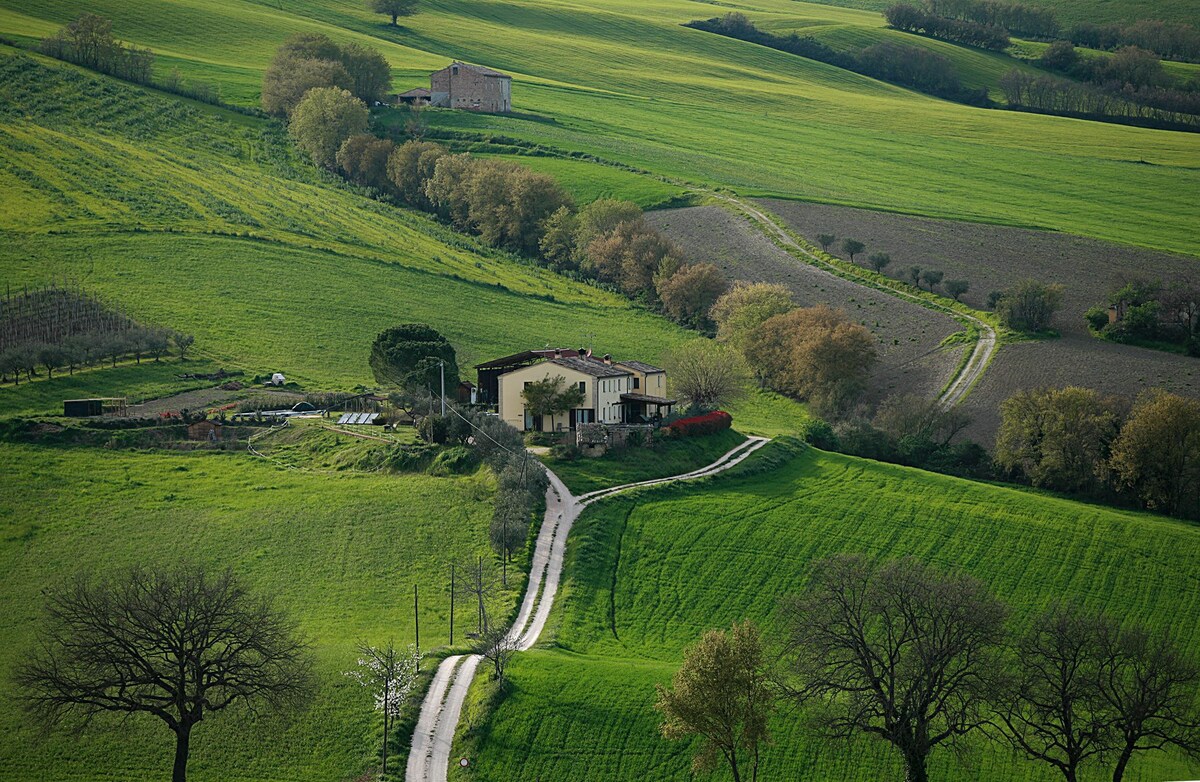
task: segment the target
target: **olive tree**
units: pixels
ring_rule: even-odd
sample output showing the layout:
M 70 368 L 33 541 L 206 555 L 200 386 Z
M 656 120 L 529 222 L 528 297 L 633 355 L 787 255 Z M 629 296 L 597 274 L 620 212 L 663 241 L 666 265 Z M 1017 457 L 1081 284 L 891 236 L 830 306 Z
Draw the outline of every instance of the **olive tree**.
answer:
M 569 385 L 563 375 L 547 376 L 541 380 L 529 382 L 522 390 L 521 395 L 528 411 L 535 416 L 553 416 L 583 405 L 585 394 L 577 385 Z
M 846 238 L 842 244 L 842 250 L 848 255 L 851 262 L 853 262 L 855 255 L 864 251 L 866 246 L 860 241 L 850 238 Z

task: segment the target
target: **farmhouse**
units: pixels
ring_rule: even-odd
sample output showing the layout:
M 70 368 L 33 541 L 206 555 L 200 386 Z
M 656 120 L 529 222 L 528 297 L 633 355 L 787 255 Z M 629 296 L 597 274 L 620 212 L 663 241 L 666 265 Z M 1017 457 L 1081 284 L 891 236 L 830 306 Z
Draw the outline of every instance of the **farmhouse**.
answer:
M 666 374 L 663 369 L 637 361 L 615 363 L 609 355 L 596 359 L 589 350 L 548 349 L 528 351 L 477 365 L 479 376 L 478 390 L 480 402 L 494 406 L 500 418 L 521 431 L 573 431 L 581 424 L 595 423 L 614 424 L 652 422 L 669 413 L 676 401 L 665 397 L 667 389 Z M 528 410 L 522 393 L 530 383 L 562 377 L 568 386 L 577 386 L 583 394 L 583 401 L 578 407 L 550 416 L 535 415 Z
M 491 113 L 506 113 L 511 111 L 511 76 L 485 67 L 455 62 L 431 75 L 429 103 L 433 106 Z

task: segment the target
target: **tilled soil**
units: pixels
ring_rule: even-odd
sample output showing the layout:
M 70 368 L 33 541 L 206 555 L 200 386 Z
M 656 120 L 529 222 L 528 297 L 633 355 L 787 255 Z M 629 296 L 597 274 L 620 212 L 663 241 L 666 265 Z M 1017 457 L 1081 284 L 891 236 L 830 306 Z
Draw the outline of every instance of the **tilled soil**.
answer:
M 836 251 L 845 237 L 855 238 L 867 245 L 864 256 L 876 251 L 889 252 L 893 261 L 888 270 L 894 277 L 911 265 L 944 270 L 946 277 L 967 279 L 972 287 L 963 301 L 981 308 L 991 290 L 1001 290 L 1027 278 L 1064 285 L 1064 302 L 1053 326 L 1063 335 L 1058 339 L 1003 346 L 963 404 L 974 420 L 965 435 L 991 448 L 1000 422 L 999 405 L 1018 390 L 1042 387 L 1085 386 L 1102 392 L 1133 396 L 1145 389 L 1157 387 L 1189 396 L 1200 396 L 1200 359 L 1101 341 L 1090 336 L 1082 316 L 1086 309 L 1105 300 L 1108 291 L 1125 280 L 1136 276 L 1167 279 L 1200 275 L 1200 259 L 1051 232 L 916 217 L 844 207 L 761 199 L 760 204 L 779 216 L 794 230 L 812 241 L 820 232 L 838 235 Z
M 918 217 L 846 207 L 763 199 L 756 202 L 780 217 L 791 228 L 815 244 L 817 234 L 836 234 L 837 240 L 829 250 L 840 257 L 843 238 L 856 238 L 868 247 L 856 260 L 864 265 L 872 252 L 887 252 L 893 260 L 884 273 L 907 279 L 907 269 L 913 266 L 944 271 L 946 279 L 965 279 L 971 287 L 961 300 L 982 310 L 991 291 L 1004 290 L 1025 279 L 1064 285 L 1064 301 L 1053 326 L 1062 333 L 1089 334 L 1082 315 L 1090 307 L 1104 302 L 1109 291 L 1131 277 L 1172 279 L 1182 276 L 1200 277 L 1200 259 L 1053 232 Z
M 747 220 L 720 207 L 707 206 L 651 212 L 646 218 L 683 247 L 690 262 L 714 264 L 731 279 L 787 284 L 799 306 L 811 306 L 822 303 L 841 308 L 872 331 L 876 338 L 880 359 L 872 377 L 869 398 L 878 401 L 894 393 L 914 393 L 933 397 L 946 385 L 962 357 L 963 347 L 939 348 L 940 343 L 951 334 L 962 330 L 962 326 L 950 317 L 851 282 L 803 262 L 777 247 Z
M 1106 342 L 1083 335 L 1067 333 L 1058 339 L 1005 345 L 998 351 L 977 385 L 963 402 L 964 409 L 971 414 L 972 423 L 964 435 L 990 448 L 993 444 L 1000 421 L 999 405 L 1018 390 L 1042 387 L 1084 386 L 1108 394 L 1132 395 L 1147 388 L 1161 388 L 1182 395 L 1200 397 L 1200 360 L 1158 351 Z

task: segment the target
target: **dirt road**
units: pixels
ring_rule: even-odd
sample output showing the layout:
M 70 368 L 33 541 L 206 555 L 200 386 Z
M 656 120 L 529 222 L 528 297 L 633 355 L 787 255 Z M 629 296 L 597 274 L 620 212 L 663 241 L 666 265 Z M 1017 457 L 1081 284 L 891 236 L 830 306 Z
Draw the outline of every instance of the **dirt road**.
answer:
M 525 594 L 517 617 L 509 631 L 508 638 L 522 651 L 530 649 L 537 643 L 551 611 L 562 573 L 566 543 L 572 524 L 590 503 L 630 489 L 715 475 L 741 462 L 767 442 L 767 438 L 751 437 L 710 465 L 685 474 L 633 483 L 599 490 L 575 497 L 553 472 L 547 471 L 550 482 L 546 497 L 546 512 L 536 543 Z M 406 778 L 408 782 L 446 782 L 451 748 L 468 687 L 482 658 L 477 654 L 448 657 L 439 666 L 422 705 L 408 760 Z
M 953 407 L 963 399 L 985 371 L 996 348 L 996 333 L 990 325 L 981 319 L 957 310 L 938 309 L 961 321 L 969 322 L 978 329 L 979 336 L 969 357 L 938 397 L 939 403 L 945 408 Z M 758 228 L 771 239 L 813 265 L 832 272 L 833 267 L 815 255 L 802 245 L 785 229 L 781 227 L 761 209 L 753 204 L 734 196 L 713 192 L 714 197 L 725 202 L 751 219 Z M 879 290 L 895 297 L 911 301 L 924 306 L 931 306 L 927 300 L 900 290 L 870 286 L 874 290 Z M 869 280 L 865 274 L 858 281 L 867 286 Z M 850 273 L 843 269 L 838 269 L 840 276 L 846 277 Z

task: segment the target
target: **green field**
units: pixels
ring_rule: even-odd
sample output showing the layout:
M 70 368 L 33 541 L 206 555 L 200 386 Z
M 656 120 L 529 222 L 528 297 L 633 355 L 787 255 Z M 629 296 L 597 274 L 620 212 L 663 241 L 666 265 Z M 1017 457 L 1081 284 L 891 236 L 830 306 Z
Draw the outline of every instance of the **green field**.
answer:
M 454 57 L 513 72 L 515 113 L 508 117 L 430 110 L 431 130 L 555 175 L 580 203 L 610 195 L 655 208 L 712 188 L 1057 230 L 1200 255 L 1200 136 L 963 107 L 792 56 L 679 26 L 734 7 L 687 0 L 430 0 L 398 30 L 346 0 L 98 0 L 86 9 L 112 18 L 118 37 L 158 52 L 158 72 L 217 84 L 226 102 L 253 107 L 271 51 L 290 33 L 317 32 L 379 48 L 392 63 L 397 91 L 426 82 L 427 74 Z M 54 415 L 65 398 L 96 395 L 148 398 L 201 385 L 174 375 L 226 367 L 254 374 L 281 371 L 305 390 L 345 390 L 373 382 L 366 360 L 374 334 L 399 322 L 426 321 L 454 342 L 466 378 L 475 362 L 541 345 L 592 345 L 617 357 L 654 362 L 693 334 L 621 297 L 483 246 L 425 216 L 376 201 L 297 156 L 279 124 L 110 80 L 0 44 L 0 271 L 13 288 L 71 278 L 142 322 L 196 334 L 194 359 L 129 364 L 0 388 L 0 418 Z M 1018 620 L 1061 594 L 1178 630 L 1193 648 L 1200 642 L 1200 528 L 808 450 L 770 470 L 612 500 L 587 512 L 572 534 L 565 587 L 550 626 L 554 644 L 517 658 L 512 691 L 490 718 L 477 714 L 465 753 L 476 759 L 475 780 L 686 779 L 687 749 L 656 738 L 651 685 L 666 680 L 701 630 L 747 616 L 769 625 L 776 596 L 799 588 L 812 558 L 836 551 L 918 556 L 975 572 L 1014 606 Z M 493 481 L 484 473 L 457 478 L 346 472 L 370 447 L 320 433 L 275 442 L 275 456 L 292 470 L 238 453 L 141 452 L 2 444 L 0 676 L 6 676 L 32 638 L 43 589 L 82 568 L 102 570 L 182 557 L 232 568 L 256 589 L 275 595 L 314 639 L 321 690 L 313 712 L 286 724 L 233 715 L 200 725 L 193 740 L 194 780 L 346 780 L 359 778 L 375 761 L 378 729 L 361 690 L 343 676 L 358 641 L 412 640 L 411 587 L 422 589 L 422 638 L 441 644 L 447 629 L 446 569 L 451 559 L 486 555 Z M 0 716 L 0 780 L 119 780 L 163 777 L 170 755 L 169 732 L 137 720 L 120 731 L 39 738 L 13 707 Z M 880 746 L 821 747 L 802 739 L 793 716 L 780 716 L 767 764 L 772 779 L 873 780 L 896 775 L 894 759 Z M 774 30 L 808 23 L 840 46 L 889 35 L 876 14 L 782 0 L 752 0 L 737 7 Z M 561 468 L 576 490 L 694 466 L 729 449 L 717 437 L 697 449 Z M 0 36 L 28 46 L 82 12 L 72 0 L 0 0 Z M 739 433 L 774 435 L 801 432 L 807 419 L 803 405 L 757 391 L 731 408 Z M 1007 753 L 984 747 L 974 755 L 987 780 L 1048 778 Z M 968 83 L 988 83 L 1000 65 L 993 56 L 925 40 L 918 45 L 954 50 Z M 1200 770 L 1168 757 L 1135 767 L 1132 779 L 1182 778 Z M 961 779 L 963 769 L 943 753 L 937 774 Z M 502 615 L 519 593 L 516 584 L 494 607 Z
M 489 554 L 486 532 L 491 516 L 492 481 L 484 474 L 459 478 L 435 478 L 419 475 L 330 475 L 281 469 L 244 454 L 115 452 L 75 448 L 59 449 L 3 444 L 5 479 L 0 485 L 0 564 L 5 574 L 0 600 L 0 675 L 7 678 L 20 655 L 27 651 L 40 613 L 42 590 L 85 568 L 105 573 L 137 563 L 172 562 L 184 558 L 215 567 L 230 567 L 257 592 L 274 595 L 315 644 L 319 692 L 312 710 L 288 723 L 254 721 L 236 712 L 200 724 L 193 738 L 192 778 L 199 780 L 350 779 L 371 764 L 379 731 L 365 691 L 340 674 L 352 666 L 357 642 L 413 642 L 412 586 L 420 585 L 422 642 L 427 648 L 447 644 L 449 562 Z M 157 719 L 134 719 L 119 731 L 97 730 L 80 739 L 58 733 L 42 742 L 14 706 L 0 716 L 0 779 L 27 782 L 38 780 L 147 779 L 168 777 L 174 738 Z M 516 602 L 521 577 L 493 608 L 502 615 Z
M 813 559 L 839 552 L 859 552 L 878 558 L 908 555 L 974 574 L 1011 605 L 1016 626 L 1057 597 L 1074 597 L 1086 605 L 1174 630 L 1185 649 L 1200 644 L 1200 527 L 807 449 L 768 471 L 643 492 L 606 501 L 586 512 L 572 530 L 562 594 L 551 622 L 555 630 L 541 649 L 520 658 L 512 668 L 512 690 L 489 722 L 458 750 L 477 759 L 473 779 L 576 780 L 579 768 L 600 769 L 597 779 L 648 781 L 686 778 L 688 746 L 657 738 L 653 683 L 668 681 L 682 651 L 706 630 L 749 617 L 771 629 L 778 596 L 799 591 Z M 896 758 L 881 744 L 865 742 L 851 750 L 806 741 L 794 712 L 774 719 L 776 743 L 764 756 L 764 779 L 871 780 L 902 777 Z M 1053 780 L 1054 776 L 998 747 L 975 746 L 960 766 L 947 750 L 935 754 L 932 779 Z M 1193 778 L 1200 765 L 1164 755 L 1141 760 L 1127 779 L 1151 780 Z M 778 459 L 785 447 L 774 443 L 747 463 L 746 473 L 773 451 Z
M 1200 140 L 1194 135 L 970 108 L 933 99 L 828 66 L 679 26 L 684 22 L 725 9 L 683 0 L 612 0 L 600 6 L 567 1 L 438 0 L 394 30 L 358 6 L 331 0 L 304 0 L 284 9 L 236 0 L 100 0 L 91 10 L 110 16 L 123 37 L 189 63 L 187 73 L 219 83 L 226 96 L 250 104 L 272 48 L 291 32 L 323 31 L 340 40 L 355 40 L 379 47 L 394 65 L 397 88 L 419 85 L 427 72 L 456 57 L 513 72 L 515 114 L 505 117 L 436 111 L 428 113 L 434 126 L 504 135 L 565 150 L 582 151 L 697 184 L 730 187 L 746 194 L 767 194 L 1047 228 L 1196 254 L 1200 247 L 1193 227 L 1200 216 L 1195 200 L 1163 197 L 1197 189 Z M 40 36 L 71 17 L 75 7 L 62 0 L 35 3 L 0 1 L 0 32 Z M 783 0 L 756 0 L 739 7 L 757 17 L 792 18 L 807 11 L 828 17 L 837 10 Z
M 839 51 L 853 53 L 875 44 L 886 43 L 920 48 L 951 60 L 963 86 L 970 88 L 987 88 L 991 100 L 1003 103 L 1003 95 L 998 86 L 1001 78 L 1011 69 L 1016 68 L 1038 74 L 1043 73 L 1030 65 L 1000 52 L 995 52 L 889 29 L 880 13 L 855 11 L 811 4 L 798 4 L 799 12 L 789 16 L 773 15 L 751 18 L 761 29 L 782 35 L 794 32 L 802 36 L 809 36 Z

